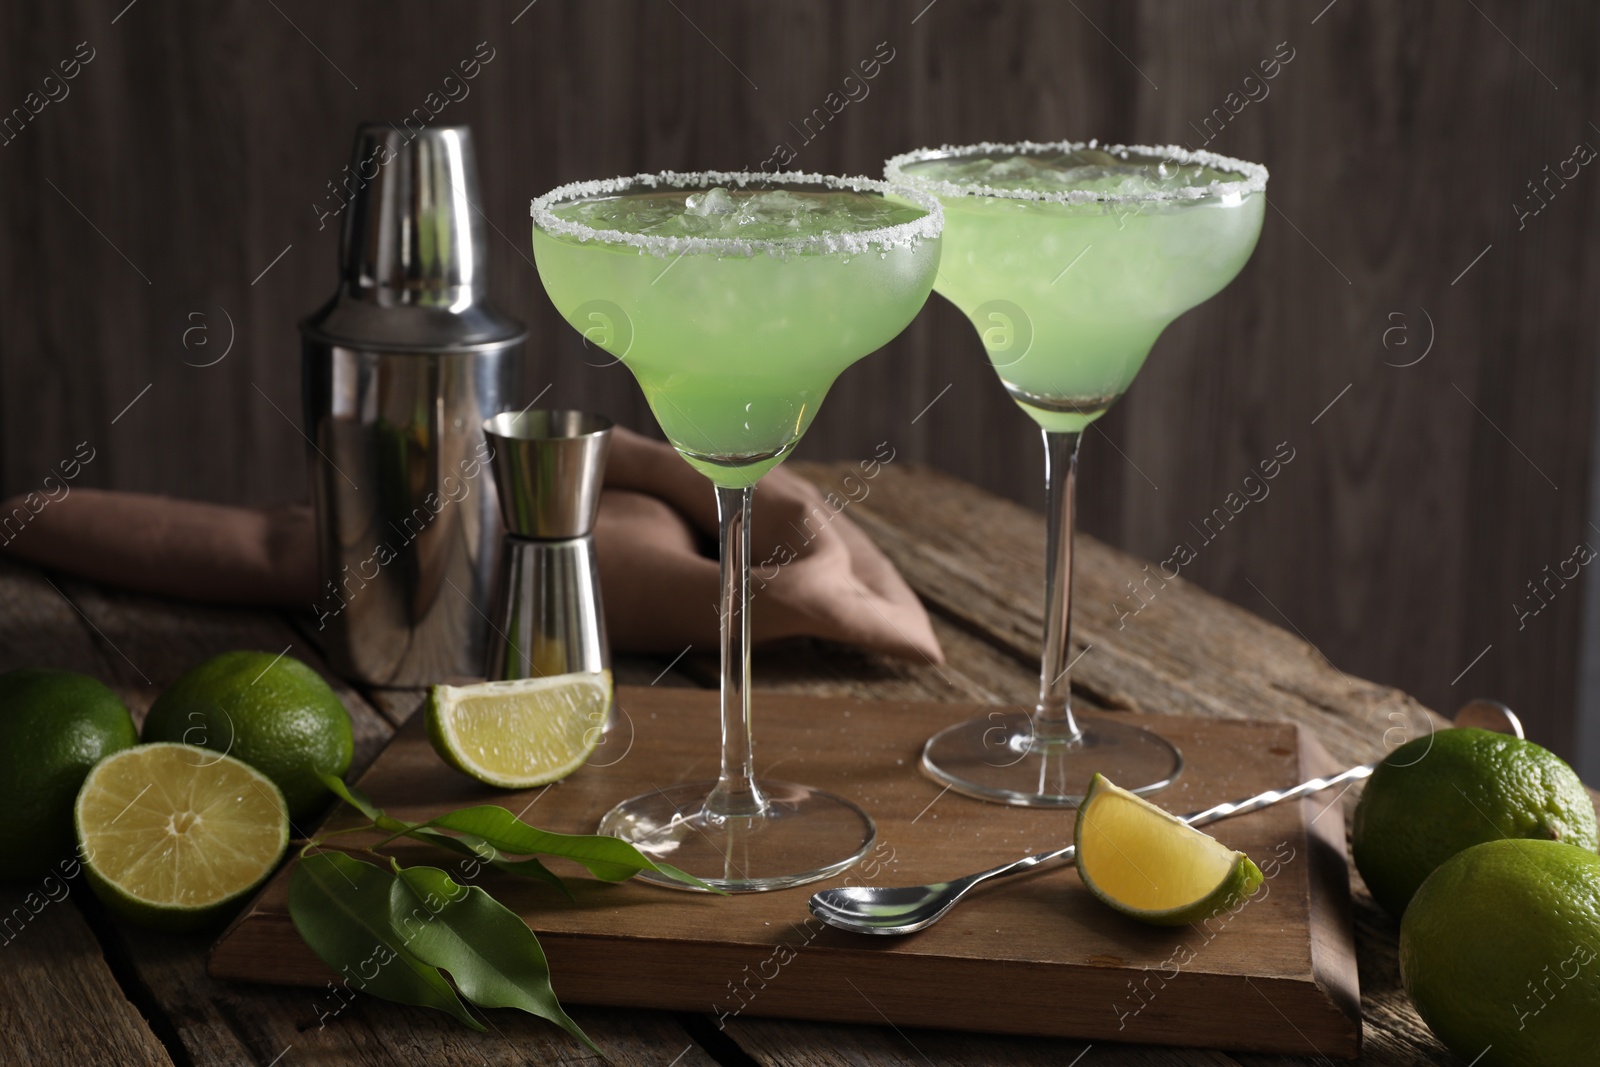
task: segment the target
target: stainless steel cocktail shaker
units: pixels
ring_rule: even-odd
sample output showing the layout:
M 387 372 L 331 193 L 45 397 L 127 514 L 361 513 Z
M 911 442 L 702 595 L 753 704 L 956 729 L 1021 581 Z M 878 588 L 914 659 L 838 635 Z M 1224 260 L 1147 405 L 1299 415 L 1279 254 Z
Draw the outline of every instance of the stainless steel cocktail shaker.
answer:
M 502 533 L 483 419 L 514 404 L 526 328 L 493 306 L 486 292 L 486 238 L 470 130 L 460 125 L 413 131 L 373 122 L 358 129 L 340 250 L 341 277 L 338 292 L 303 323 L 303 397 L 322 578 L 314 620 L 334 669 L 357 680 L 385 686 L 414 686 L 480 675 Z

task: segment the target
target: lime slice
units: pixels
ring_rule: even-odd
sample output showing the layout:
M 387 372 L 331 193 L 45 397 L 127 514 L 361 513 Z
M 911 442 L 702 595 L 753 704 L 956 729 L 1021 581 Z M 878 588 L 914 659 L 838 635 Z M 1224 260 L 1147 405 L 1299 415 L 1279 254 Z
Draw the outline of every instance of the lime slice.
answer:
M 427 705 L 427 726 L 434 748 L 448 764 L 480 781 L 503 788 L 518 789 L 542 785 L 565 777 L 585 762 L 601 741 L 612 703 L 612 677 L 608 671 L 484 683 L 460 687 L 437 685 L 432 687 Z
M 108 908 L 136 924 L 170 930 L 196 929 L 216 920 L 271 873 L 288 845 L 288 822 L 283 795 L 270 779 L 237 759 L 193 746 L 176 743 L 151 743 L 123 750 L 101 761 L 86 777 L 73 808 L 76 830 L 91 885 Z
M 1083 884 L 1102 902 L 1130 917 L 1158 925 L 1181 925 L 1201 921 L 1247 898 L 1264 880 L 1259 868 L 1242 852 L 1234 851 L 1151 803 L 1095 774 L 1078 812 L 1075 831 L 1077 867 Z

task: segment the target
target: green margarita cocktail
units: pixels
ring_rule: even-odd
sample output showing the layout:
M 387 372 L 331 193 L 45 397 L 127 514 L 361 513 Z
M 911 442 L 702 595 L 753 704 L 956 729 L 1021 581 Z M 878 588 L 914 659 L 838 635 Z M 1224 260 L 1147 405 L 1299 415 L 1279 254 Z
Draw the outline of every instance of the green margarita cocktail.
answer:
M 936 289 L 972 319 L 1009 394 L 1044 428 L 1080 431 L 1126 391 L 1162 330 L 1178 315 L 1215 295 L 1239 272 L 1254 248 L 1263 221 L 1265 170 L 1255 176 L 1220 169 L 1231 162 L 1204 154 L 1155 150 L 1114 152 L 1091 146 L 1034 146 L 1030 152 L 995 145 L 1000 151 L 929 155 L 901 161 L 897 177 L 939 195 L 946 210 L 945 248 Z
M 1104 718 L 1080 723 L 1071 711 L 1069 674 L 1071 558 L 1077 451 L 1081 434 L 1128 389 L 1161 332 L 1177 316 L 1217 294 L 1240 271 L 1255 247 L 1263 223 L 1267 171 L 1258 165 L 1182 148 L 1024 142 L 923 150 L 892 158 L 885 167 L 888 180 L 938 197 L 947 213 L 938 290 L 971 319 L 1008 394 L 1042 427 L 1046 447 L 1049 528 L 1040 695 L 1036 708 L 956 725 L 933 737 L 924 748 L 922 768 L 936 779 L 968 795 L 1020 805 L 1069 806 L 1079 802 L 1094 771 L 1137 793 L 1161 789 L 1181 771 L 1177 748 L 1153 733 Z
M 719 485 L 749 485 L 793 450 L 839 372 L 899 334 L 928 296 L 938 252 L 929 240 L 929 211 L 866 190 L 825 187 L 742 188 L 731 182 L 727 187 L 608 190 L 550 206 L 548 225 L 534 228 L 534 253 L 546 291 L 567 321 L 623 360 L 636 377 L 663 431 L 683 456 Z
M 664 786 L 615 806 L 599 829 L 629 841 L 647 854 L 728 891 L 756 891 L 802 884 L 842 871 L 862 855 L 876 834 L 870 817 L 852 802 L 802 785 L 754 778 L 749 699 L 749 521 L 754 484 L 796 446 L 838 374 L 903 331 L 927 299 L 939 264 L 942 211 L 936 198 L 875 181 L 817 176 L 671 172 L 564 186 L 533 201 L 533 249 L 542 284 L 564 319 L 631 369 L 672 446 L 716 486 L 721 534 L 722 757 L 718 780 Z

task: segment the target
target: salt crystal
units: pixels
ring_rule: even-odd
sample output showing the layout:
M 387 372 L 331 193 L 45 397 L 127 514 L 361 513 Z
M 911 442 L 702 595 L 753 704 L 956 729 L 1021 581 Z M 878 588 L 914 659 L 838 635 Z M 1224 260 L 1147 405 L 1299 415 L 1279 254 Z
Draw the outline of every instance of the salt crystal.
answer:
M 1265 190 L 1269 174 L 1266 167 L 1213 153 L 1174 146 L 1099 145 L 1096 141 L 1040 143 L 1024 141 L 1010 144 L 983 143 L 919 150 L 894 157 L 886 164 L 885 175 L 890 182 L 943 197 L 975 196 L 1073 204 L 1143 203 L 1224 198 L 1234 201 Z M 1052 172 L 1049 157 L 1059 158 L 1069 156 L 1069 163 L 1104 168 L 1109 187 L 1073 187 L 1062 180 L 1069 177 L 1067 166 Z M 938 178 L 905 171 L 907 167 L 935 160 L 947 164 Z M 1023 176 L 1065 186 L 1058 190 L 1044 188 L 1045 182 L 1038 180 L 1035 188 L 1014 188 L 1010 183 Z M 1041 172 L 1032 176 L 1020 168 L 1013 175 L 1008 165 L 1024 157 Z M 1206 170 L 1223 173 L 1225 179 L 1205 174 Z
M 801 254 L 860 254 L 870 248 L 881 250 L 906 249 L 915 253 L 920 241 L 939 237 L 945 221 L 941 204 L 928 193 L 872 179 L 835 177 L 809 173 L 784 173 L 784 181 L 836 190 L 895 196 L 926 213 L 912 220 L 870 228 L 763 238 L 735 235 L 742 220 L 737 200 L 733 211 L 706 212 L 703 232 L 684 236 L 599 229 L 557 214 L 555 206 L 574 201 L 611 197 L 633 191 L 687 186 L 707 189 L 703 200 L 691 193 L 695 207 L 716 203 L 712 195 L 720 191 L 733 202 L 729 187 L 743 189 L 771 181 L 771 175 L 745 172 L 706 172 L 686 173 L 666 171 L 660 173 L 567 184 L 534 199 L 529 209 L 536 227 L 553 236 L 584 242 L 595 241 L 634 248 L 641 253 L 667 259 L 688 253 L 749 257 L 762 254 L 781 258 Z M 792 199 L 785 190 L 775 190 L 756 195 Z M 809 198 L 791 197 L 805 202 L 809 210 L 813 205 Z M 795 214 L 787 207 L 781 217 Z

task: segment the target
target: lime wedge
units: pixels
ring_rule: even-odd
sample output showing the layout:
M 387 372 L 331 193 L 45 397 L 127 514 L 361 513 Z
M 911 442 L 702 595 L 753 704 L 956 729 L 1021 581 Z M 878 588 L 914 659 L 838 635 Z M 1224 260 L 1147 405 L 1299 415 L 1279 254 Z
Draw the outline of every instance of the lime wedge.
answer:
M 288 821 L 283 794 L 269 778 L 235 758 L 181 743 L 151 743 L 123 750 L 104 759 L 88 774 L 74 804 L 75 825 L 90 884 L 109 909 L 136 924 L 170 930 L 196 929 L 215 921 L 266 878 L 282 856 L 288 842 Z
M 449 765 L 484 783 L 511 789 L 530 788 L 561 779 L 583 765 L 601 741 L 612 703 L 612 677 L 608 671 L 482 683 L 459 687 L 436 685 L 431 690 L 426 709 L 428 733 L 436 751 Z
M 1095 774 L 1078 812 L 1075 833 L 1077 867 L 1083 884 L 1103 903 L 1130 917 L 1158 925 L 1182 925 L 1202 920 L 1235 905 L 1253 893 L 1264 879 L 1258 867 L 1242 852 L 1234 851 L 1151 803 Z

